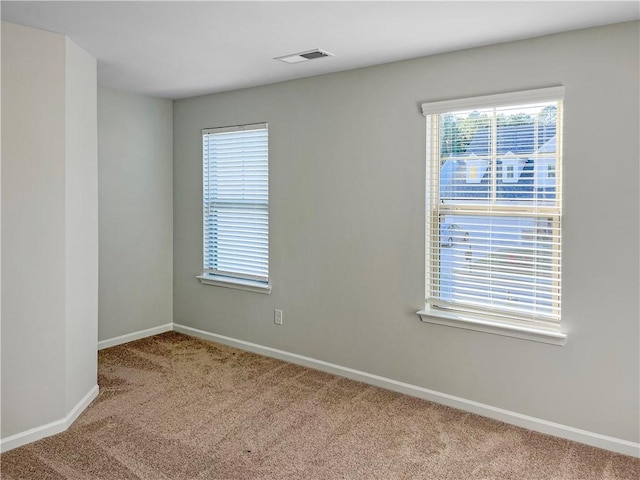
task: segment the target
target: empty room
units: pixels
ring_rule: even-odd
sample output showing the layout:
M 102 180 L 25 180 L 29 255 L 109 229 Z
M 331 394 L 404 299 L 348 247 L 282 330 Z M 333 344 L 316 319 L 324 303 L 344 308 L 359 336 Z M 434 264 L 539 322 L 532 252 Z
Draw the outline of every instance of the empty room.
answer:
M 0 476 L 6 480 L 411 479 L 638 480 L 640 474 L 640 5 L 637 1 L 450 1 L 1 1 L 0 340 Z

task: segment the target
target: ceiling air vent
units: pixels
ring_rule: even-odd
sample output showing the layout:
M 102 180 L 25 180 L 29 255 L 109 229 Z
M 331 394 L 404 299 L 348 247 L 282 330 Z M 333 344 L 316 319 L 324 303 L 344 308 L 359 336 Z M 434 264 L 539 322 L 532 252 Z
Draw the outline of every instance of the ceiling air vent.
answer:
M 319 49 L 315 49 L 313 50 L 307 51 L 275 58 L 275 60 L 279 60 L 284 62 L 292 64 L 325 57 L 334 56 L 330 53 Z

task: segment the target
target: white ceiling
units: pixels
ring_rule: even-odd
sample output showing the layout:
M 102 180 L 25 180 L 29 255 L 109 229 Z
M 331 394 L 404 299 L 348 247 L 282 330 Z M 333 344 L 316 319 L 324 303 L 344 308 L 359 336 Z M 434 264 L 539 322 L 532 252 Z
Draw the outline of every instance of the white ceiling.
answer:
M 278 82 L 473 47 L 533 37 L 557 32 L 640 19 L 640 3 L 607 1 L 531 2 L 527 1 L 491 2 L 477 1 L 313 1 L 257 2 L 239 1 L 167 2 L 163 1 L 115 2 L 88 1 L 56 2 L 3 1 L 1 5 L 2 20 L 65 34 L 98 59 L 98 82 L 102 86 L 170 98 L 180 98 Z M 336 56 L 297 64 L 285 64 L 272 58 L 314 49 L 326 50 Z

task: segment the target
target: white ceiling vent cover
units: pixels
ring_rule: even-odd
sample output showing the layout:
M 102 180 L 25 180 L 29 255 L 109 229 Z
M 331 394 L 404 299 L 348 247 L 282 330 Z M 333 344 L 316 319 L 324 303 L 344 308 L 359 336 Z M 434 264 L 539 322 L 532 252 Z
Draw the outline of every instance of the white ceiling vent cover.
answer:
M 312 50 L 299 53 L 274 58 L 275 60 L 279 60 L 291 64 L 298 63 L 310 60 L 327 57 L 331 57 L 335 55 L 330 53 L 323 50 L 317 49 Z

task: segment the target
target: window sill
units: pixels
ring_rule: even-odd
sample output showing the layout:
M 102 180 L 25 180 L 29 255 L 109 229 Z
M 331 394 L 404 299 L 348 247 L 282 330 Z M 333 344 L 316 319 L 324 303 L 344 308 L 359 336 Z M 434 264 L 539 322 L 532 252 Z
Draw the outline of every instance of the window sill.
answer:
M 198 278 L 203 285 L 216 286 L 235 289 L 258 293 L 267 294 L 271 294 L 271 285 L 260 282 L 248 280 L 238 279 L 227 277 L 203 274 L 196 277 Z
M 459 314 L 436 310 L 426 309 L 417 312 L 423 322 L 465 329 L 527 340 L 561 346 L 565 346 L 567 339 L 567 335 L 562 332 L 540 328 L 512 325 L 486 319 L 479 319 Z

